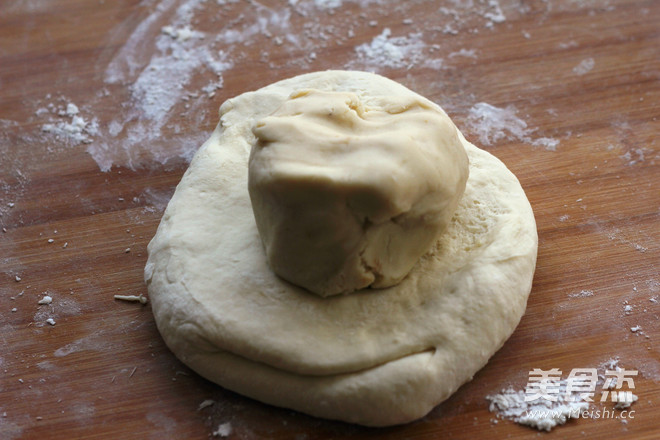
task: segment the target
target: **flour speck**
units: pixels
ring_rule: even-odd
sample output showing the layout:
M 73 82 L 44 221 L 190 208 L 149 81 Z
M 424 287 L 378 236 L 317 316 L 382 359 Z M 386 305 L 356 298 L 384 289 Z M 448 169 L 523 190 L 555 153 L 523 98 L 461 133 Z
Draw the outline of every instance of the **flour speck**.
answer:
M 589 72 L 594 68 L 595 64 L 595 60 L 592 58 L 587 58 L 583 60 L 578 64 L 578 65 L 573 68 L 573 72 L 577 75 L 582 76 L 580 75 L 584 75 Z
M 232 426 L 230 422 L 220 424 L 217 428 L 213 433 L 213 436 L 218 437 L 228 437 L 232 432 L 233 431 Z

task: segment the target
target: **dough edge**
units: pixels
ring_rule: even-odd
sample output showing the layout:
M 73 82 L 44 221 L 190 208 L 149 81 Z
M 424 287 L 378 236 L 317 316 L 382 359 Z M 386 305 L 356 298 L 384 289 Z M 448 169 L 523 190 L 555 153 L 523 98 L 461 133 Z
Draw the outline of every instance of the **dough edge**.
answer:
M 168 346 L 181 360 L 202 376 L 225 387 L 264 402 L 301 411 L 316 416 L 372 426 L 385 426 L 406 423 L 424 416 L 471 378 L 506 341 L 517 325 L 524 312 L 532 281 L 536 258 L 537 240 L 533 215 L 529 202 L 519 214 L 526 233 L 534 235 L 525 241 L 526 248 L 499 268 L 505 272 L 516 271 L 526 274 L 517 283 L 505 287 L 516 291 L 499 301 L 500 307 L 511 307 L 508 311 L 496 310 L 490 330 L 485 342 L 478 341 L 465 344 L 464 336 L 455 344 L 443 344 L 357 371 L 337 374 L 310 375 L 293 372 L 244 357 L 221 348 L 204 337 L 204 330 L 194 323 L 200 304 L 196 304 L 184 282 L 162 282 L 163 279 L 177 279 L 177 274 L 168 274 L 168 268 L 157 261 L 152 261 L 152 249 L 169 252 L 168 261 L 176 257 L 176 252 L 161 243 L 168 238 L 159 230 L 149 247 L 150 257 L 144 272 L 157 325 Z M 332 76 L 358 76 L 362 84 L 368 84 L 376 75 L 359 72 L 326 71 L 313 73 L 282 81 L 249 94 L 258 93 L 271 87 L 294 87 L 303 80 L 323 87 L 324 82 L 332 82 Z M 200 161 L 208 160 L 203 153 L 213 144 L 222 142 L 222 137 L 231 135 L 232 125 L 226 121 L 219 124 L 210 138 L 199 150 L 186 174 L 193 173 Z M 476 156 L 504 169 L 517 184 L 516 196 L 526 198 L 517 180 L 497 158 L 469 143 L 458 133 L 471 159 Z M 226 102 L 220 110 L 225 116 L 241 104 L 241 95 Z M 476 279 L 493 267 L 474 267 L 470 274 Z M 409 93 L 413 93 L 393 81 L 385 80 Z

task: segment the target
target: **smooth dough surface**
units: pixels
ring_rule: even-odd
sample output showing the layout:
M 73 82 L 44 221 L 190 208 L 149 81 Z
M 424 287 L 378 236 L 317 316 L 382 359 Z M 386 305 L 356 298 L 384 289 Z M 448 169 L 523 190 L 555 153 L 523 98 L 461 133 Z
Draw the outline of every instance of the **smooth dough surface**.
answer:
M 365 289 L 350 294 L 323 298 L 282 280 L 270 270 L 254 219 L 247 188 L 249 154 L 256 140 L 252 130 L 255 122 L 272 113 L 296 90 L 307 88 L 355 93 L 367 104 L 395 95 L 420 97 L 396 82 L 374 74 L 361 72 L 325 71 L 294 77 L 226 101 L 220 108 L 220 124 L 195 156 L 171 200 L 150 246 L 145 278 L 157 326 L 168 346 L 182 361 L 203 376 L 227 388 L 262 401 L 322 417 L 373 426 L 399 425 L 422 417 L 471 378 L 506 341 L 522 317 L 531 287 L 537 252 L 537 233 L 532 209 L 516 177 L 496 157 L 471 145 L 458 133 L 469 158 L 469 177 L 463 197 L 449 226 L 400 283 L 386 289 Z
M 343 91 L 325 91 L 306 89 L 295 92 L 272 114 L 256 122 L 253 132 L 258 140 L 252 149 L 249 160 L 248 188 L 257 227 L 265 249 L 270 268 L 282 278 L 322 296 L 345 294 L 368 287 L 390 287 L 400 282 L 449 224 L 464 191 L 468 175 L 468 160 L 455 126 L 446 114 L 423 98 L 412 95 L 395 94 L 366 106 L 357 94 Z

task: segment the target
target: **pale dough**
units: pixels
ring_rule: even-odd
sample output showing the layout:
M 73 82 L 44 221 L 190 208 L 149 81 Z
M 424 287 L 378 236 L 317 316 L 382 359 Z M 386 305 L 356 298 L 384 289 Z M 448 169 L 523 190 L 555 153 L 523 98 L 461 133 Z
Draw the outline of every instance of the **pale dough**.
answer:
M 271 269 L 285 279 L 322 296 L 348 293 L 370 286 L 380 288 L 392 286 L 400 282 L 447 227 L 463 194 L 468 176 L 468 159 L 454 125 L 447 115 L 426 99 L 411 94 L 392 95 L 366 106 L 356 93 L 307 89 L 296 92 L 272 114 L 257 122 L 252 131 L 258 140 L 252 149 L 249 161 L 248 187 L 257 225 Z
M 247 189 L 248 157 L 257 139 L 252 132 L 256 122 L 275 111 L 293 93 L 304 88 L 355 93 L 367 105 L 396 96 L 424 99 L 402 85 L 372 73 L 328 71 L 298 76 L 228 100 L 222 105 L 220 122 L 210 139 L 199 149 L 168 206 L 150 247 L 145 277 L 157 326 L 168 346 L 187 365 L 213 382 L 259 400 L 321 417 L 374 426 L 396 425 L 421 418 L 472 377 L 511 335 L 524 312 L 533 277 L 537 248 L 537 233 L 532 209 L 516 177 L 495 157 L 460 138 L 469 158 L 469 180 L 456 212 L 446 230 L 399 284 L 386 289 L 365 289 L 349 294 L 323 298 L 280 279 L 269 267 L 256 226 Z

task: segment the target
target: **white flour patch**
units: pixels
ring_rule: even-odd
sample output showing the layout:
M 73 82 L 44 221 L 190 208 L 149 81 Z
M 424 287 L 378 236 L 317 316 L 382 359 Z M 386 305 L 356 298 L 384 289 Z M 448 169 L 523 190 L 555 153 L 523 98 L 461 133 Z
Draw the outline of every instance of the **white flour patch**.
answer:
M 57 349 L 53 353 L 55 357 L 64 357 L 74 353 L 85 351 L 104 351 L 110 349 L 112 346 L 104 332 L 98 332 L 97 334 L 93 334 L 82 338 L 80 338 L 73 342 L 65 345 Z
M 188 26 L 177 28 L 168 25 L 160 29 L 162 33 L 169 36 L 173 39 L 182 42 L 187 40 L 191 38 L 203 38 L 204 34 L 201 32 L 192 29 Z
M 45 324 L 56 325 L 58 319 L 70 316 L 78 315 L 81 311 L 81 308 L 75 300 L 69 297 L 65 297 L 60 295 L 56 296 L 51 293 L 45 293 L 43 297 L 38 300 L 37 304 L 39 308 L 33 317 L 34 322 L 37 327 L 41 327 Z
M 595 64 L 595 62 L 593 58 L 587 58 L 583 60 L 578 64 L 578 65 L 573 68 L 573 72 L 577 75 L 582 76 L 580 75 L 584 75 L 589 72 L 594 68 Z
M 401 2 L 394 8 L 374 8 L 374 4 L 391 4 L 384 0 L 288 0 L 275 7 L 266 2 L 250 1 L 248 6 L 237 0 L 151 0 L 142 2 L 144 17 L 130 32 L 123 45 L 106 64 L 98 94 L 76 113 L 72 112 L 44 121 L 42 134 L 55 136 L 71 143 L 87 144 L 86 150 L 103 172 L 118 166 L 134 169 L 165 166 L 181 161 L 188 162 L 214 126 L 218 102 L 213 101 L 224 87 L 226 74 L 246 60 L 253 61 L 245 46 L 258 46 L 259 60 L 265 69 L 289 68 L 304 71 L 329 68 L 324 50 L 345 46 L 354 48 L 351 56 L 332 67 L 365 70 L 405 69 L 416 67 L 436 70 L 445 69 L 445 61 L 459 57 L 476 58 L 475 49 L 437 43 L 448 34 L 489 32 L 495 25 L 504 22 L 520 8 L 503 8 L 498 0 L 450 1 L 438 9 L 441 25 L 422 14 L 417 2 Z M 396 17 L 415 31 L 396 36 L 387 26 L 371 40 L 357 39 L 367 29 Z M 105 109 L 109 95 L 117 107 L 101 126 L 89 108 Z M 535 145 L 555 149 L 560 141 L 550 138 L 531 139 Z M 38 110 L 37 117 L 53 116 L 51 108 L 43 107 Z M 120 39 L 124 28 L 116 28 L 113 39 Z
M 118 83 L 123 83 L 132 80 L 138 71 L 144 68 L 144 61 L 141 56 L 144 52 L 148 52 L 153 44 L 152 36 L 153 28 L 157 26 L 163 15 L 169 12 L 176 3 L 176 0 L 163 0 L 158 5 L 135 29 L 131 34 L 116 56 L 111 61 L 108 65 L 105 71 L 105 82 L 113 84 Z
M 52 311 L 48 308 L 40 308 L 33 316 L 33 322 L 36 327 L 41 327 L 50 323 L 49 319 L 55 321 L 52 315 Z M 55 324 L 50 324 L 53 325 Z
M 618 156 L 626 162 L 628 166 L 632 166 L 639 163 L 644 162 L 646 158 L 645 153 L 648 150 L 644 148 L 632 148 L 622 155 Z
M 47 305 L 52 303 L 52 297 L 48 295 L 46 295 L 38 301 L 38 305 Z
M 72 405 L 70 409 L 74 416 L 77 423 L 82 424 L 87 424 L 91 422 L 96 411 L 95 407 L 93 402 L 79 402 Z
M 36 364 L 41 369 L 47 371 L 52 371 L 56 369 L 57 368 L 56 365 L 49 361 L 42 361 Z
M 318 8 L 323 9 L 332 9 L 337 8 L 342 6 L 342 0 L 314 0 L 314 3 Z
M 648 247 L 642 245 L 632 240 L 627 237 L 628 233 L 627 233 L 616 227 L 608 227 L 602 226 L 598 223 L 597 228 L 598 230 L 605 233 L 608 239 L 628 246 L 641 253 L 644 253 L 648 251 Z
M 625 369 L 619 366 L 620 362 L 619 357 L 614 357 L 602 363 L 599 367 L 600 372 L 598 375 L 598 384 L 602 385 L 603 390 L 617 390 L 617 377 L 608 375 L 608 372 L 621 372 Z M 624 399 L 620 401 L 618 396 L 613 408 L 621 410 L 630 408 L 631 405 L 638 400 L 638 396 L 631 392 L 623 394 Z M 625 377 L 624 381 L 628 379 Z
M 228 437 L 232 432 L 233 431 L 232 426 L 230 422 L 225 422 L 227 423 L 220 424 L 217 429 L 213 432 L 213 436 L 220 437 Z
M 560 142 L 558 139 L 545 137 L 533 138 L 532 134 L 537 130 L 529 128 L 526 122 L 517 116 L 517 109 L 513 106 L 508 106 L 505 108 L 499 108 L 484 102 L 480 102 L 470 108 L 466 124 L 467 128 L 475 135 L 477 136 L 481 144 L 485 146 L 491 146 L 503 140 L 524 142 L 536 146 L 540 146 L 548 150 L 555 151 Z
M 216 41 L 230 45 L 232 44 L 251 45 L 257 42 L 256 36 L 263 36 L 269 38 L 280 38 L 274 43 L 281 44 L 287 42 L 298 46 L 300 42 L 298 36 L 291 32 L 291 10 L 286 8 L 275 8 L 271 9 L 259 4 L 258 3 L 254 11 L 255 16 L 253 20 L 238 26 L 230 26 L 219 33 L 216 38 Z
M 151 423 L 157 428 L 161 438 L 173 438 L 173 435 L 177 426 L 177 421 L 174 419 L 158 411 L 151 411 L 146 416 L 147 420 Z
M 35 116 L 39 118 L 46 118 L 46 122 L 41 125 L 41 132 L 54 136 L 58 140 L 66 143 L 75 145 L 83 143 L 87 144 L 92 142 L 94 137 L 99 133 L 98 121 L 97 118 L 83 115 L 78 106 L 62 96 L 54 102 L 49 102 L 47 106 L 38 108 L 35 112 Z M 49 95 L 46 99 L 50 99 Z
M 380 35 L 376 36 L 371 42 L 360 45 L 355 48 L 357 56 L 357 63 L 377 70 L 384 67 L 389 68 L 398 68 L 411 67 L 422 60 L 423 54 L 423 50 L 426 46 L 422 39 L 422 33 L 412 33 L 407 36 L 397 37 L 393 37 L 390 28 L 385 28 Z
M 534 146 L 542 147 L 549 151 L 556 151 L 557 147 L 560 143 L 559 139 L 546 137 L 541 137 L 532 140 L 531 143 Z
M 616 136 L 621 141 L 616 145 L 611 145 L 607 147 L 609 151 L 615 150 L 624 151 L 619 157 L 629 166 L 639 165 L 649 160 L 653 165 L 656 159 L 660 158 L 660 154 L 651 149 L 632 141 L 636 139 L 636 132 L 629 122 L 625 120 L 615 120 L 611 125 Z
M 23 429 L 29 427 L 29 415 L 21 415 L 22 420 L 18 424 L 12 417 L 11 419 L 7 416 L 4 415 L 8 413 L 6 413 L 3 409 L 2 416 L 0 419 L 0 431 L 3 435 L 3 439 L 8 440 L 12 440 L 16 439 L 23 438 Z
M 197 411 L 200 411 L 215 404 L 215 401 L 211 399 L 207 399 L 203 401 L 198 405 Z
M 525 401 L 529 395 L 522 390 L 516 390 L 510 387 L 497 394 L 486 396 L 490 403 L 489 410 L 499 416 L 539 430 L 549 431 L 558 426 L 564 424 L 571 418 L 579 418 L 581 412 L 589 409 L 589 404 L 581 400 L 578 393 L 567 392 L 567 380 L 563 380 L 552 383 L 559 391 L 556 396 L 556 402 L 548 399 L 537 399 L 533 401 Z
M 571 385 L 568 379 L 548 378 L 542 384 L 535 383 L 535 387 L 517 390 L 510 386 L 499 393 L 485 396 L 490 403 L 489 410 L 497 414 L 498 418 L 502 418 L 543 431 L 549 431 L 573 418 L 593 417 L 598 418 L 602 411 L 598 410 L 594 411 L 589 402 L 585 401 L 580 394 L 584 392 L 581 388 L 579 380 Z M 592 393 L 587 392 L 586 396 L 596 402 L 600 400 L 596 387 L 600 386 L 602 393 L 609 395 L 610 391 L 616 389 L 616 376 L 611 372 L 622 372 L 623 368 L 619 366 L 619 357 L 614 357 L 600 364 L 597 368 L 593 368 L 595 374 Z M 617 398 L 613 405 L 614 409 L 624 410 L 629 408 L 639 398 L 632 393 L 626 394 L 624 400 L 619 400 L 622 396 L 617 392 Z M 551 397 L 543 396 L 544 392 Z
M 594 292 L 591 290 L 581 290 L 580 292 L 572 293 L 571 293 L 567 296 L 574 298 L 579 298 L 590 297 L 594 296 Z
M 124 46 L 106 68 L 104 81 L 109 85 L 120 85 L 128 83 L 129 100 L 120 112 L 103 130 L 103 140 L 92 144 L 86 149 L 102 171 L 109 171 L 115 164 L 134 169 L 153 163 L 163 165 L 176 158 L 190 161 L 196 150 L 208 133 L 197 128 L 204 122 L 209 110 L 209 99 L 215 91 L 223 87 L 223 73 L 234 66 L 225 51 L 215 48 L 205 33 L 193 28 L 192 23 L 195 13 L 206 3 L 202 0 L 188 0 L 177 6 L 170 24 L 159 27 L 161 20 L 176 6 L 176 2 L 166 1 L 159 4 L 154 13 L 138 25 Z M 206 78 L 204 87 L 196 86 L 199 77 Z M 141 58 L 140 54 L 153 54 Z M 187 127 L 182 129 L 181 122 Z
M 498 0 L 488 0 L 487 4 L 487 8 L 483 14 L 488 21 L 486 27 L 493 27 L 494 24 L 503 23 L 506 19 Z
M 463 48 L 458 51 L 453 52 L 449 54 L 449 58 L 463 57 L 468 58 L 477 58 L 476 50 L 474 49 L 467 49 Z

